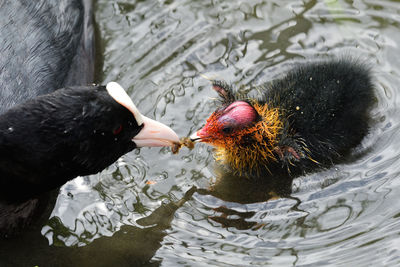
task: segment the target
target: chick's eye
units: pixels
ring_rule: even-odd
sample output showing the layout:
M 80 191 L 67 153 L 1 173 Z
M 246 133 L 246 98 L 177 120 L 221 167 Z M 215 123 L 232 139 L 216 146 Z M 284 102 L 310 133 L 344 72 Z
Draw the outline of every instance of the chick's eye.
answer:
M 233 128 L 228 126 L 224 126 L 226 127 L 222 128 L 222 132 L 226 134 L 228 134 L 232 132 L 233 130 Z
M 113 130 L 113 134 L 115 135 L 119 134 L 122 130 L 123 129 L 122 125 L 119 125 L 118 127 Z

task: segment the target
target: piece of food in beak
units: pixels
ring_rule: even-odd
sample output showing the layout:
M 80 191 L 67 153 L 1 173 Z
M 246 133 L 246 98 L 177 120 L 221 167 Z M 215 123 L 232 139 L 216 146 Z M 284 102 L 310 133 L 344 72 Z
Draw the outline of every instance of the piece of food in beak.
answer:
M 179 142 L 174 143 L 172 147 L 171 146 L 171 150 L 173 154 L 177 154 L 182 147 L 183 146 L 184 146 L 190 149 L 190 150 L 194 148 L 195 142 L 192 141 L 190 137 L 182 137 Z

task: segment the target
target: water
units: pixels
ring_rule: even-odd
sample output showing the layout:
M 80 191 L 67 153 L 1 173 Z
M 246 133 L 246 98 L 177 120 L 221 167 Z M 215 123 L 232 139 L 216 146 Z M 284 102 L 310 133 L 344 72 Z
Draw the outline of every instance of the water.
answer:
M 184 148 L 178 155 L 172 155 L 168 148 L 134 150 L 98 175 L 79 177 L 62 187 L 49 220 L 37 229 L 42 235 L 29 233 L 10 246 L 10 255 L 27 258 L 22 262 L 44 266 L 51 264 L 98 266 L 256 266 L 392 266 L 400 263 L 400 210 L 398 206 L 400 191 L 400 151 L 400 120 L 398 116 L 400 104 L 399 82 L 400 3 L 396 1 L 122 1 L 98 0 L 96 15 L 101 42 L 98 53 L 104 55 L 98 69 L 98 82 L 118 81 L 126 88 L 142 113 L 169 125 L 181 136 L 186 136 L 200 128 L 216 105 L 211 99 L 217 96 L 200 73 L 241 85 L 256 84 L 270 79 L 299 61 L 335 55 L 358 57 L 373 66 L 378 102 L 371 115 L 376 122 L 358 150 L 363 151 L 351 161 L 293 180 L 291 198 L 276 198 L 266 201 L 271 195 L 263 188 L 244 181 L 239 188 L 229 188 L 214 196 L 205 192 L 216 179 L 218 172 L 213 169 L 212 149 L 203 143 L 191 151 Z M 190 191 L 193 185 L 203 190 L 199 192 Z

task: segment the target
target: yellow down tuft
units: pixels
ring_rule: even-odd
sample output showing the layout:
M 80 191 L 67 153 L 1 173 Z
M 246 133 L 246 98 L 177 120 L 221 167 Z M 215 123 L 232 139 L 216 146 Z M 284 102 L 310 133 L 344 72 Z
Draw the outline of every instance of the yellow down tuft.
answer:
M 279 110 L 276 108 L 271 108 L 266 104 L 262 105 L 255 101 L 252 105 L 261 117 L 261 120 L 251 127 L 246 128 L 236 132 L 233 134 L 224 138 L 209 142 L 216 147 L 215 152 L 215 158 L 216 160 L 229 165 L 240 174 L 248 170 L 259 172 L 262 166 L 267 166 L 270 161 L 275 161 L 277 160 L 273 152 L 277 144 L 277 139 L 283 126 L 279 116 Z

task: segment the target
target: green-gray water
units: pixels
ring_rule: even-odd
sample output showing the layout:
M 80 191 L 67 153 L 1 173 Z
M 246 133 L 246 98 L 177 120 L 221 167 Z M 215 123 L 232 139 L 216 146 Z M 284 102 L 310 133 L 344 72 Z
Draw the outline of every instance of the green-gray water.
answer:
M 216 97 L 208 81 L 201 77 L 200 73 L 238 84 L 260 83 L 277 75 L 298 61 L 337 55 L 358 57 L 373 66 L 378 102 L 371 115 L 376 121 L 361 146 L 362 154 L 351 161 L 320 172 L 294 179 L 291 197 L 244 204 L 190 191 L 184 199 L 191 186 L 206 189 L 215 179 L 211 146 L 201 144 L 191 151 L 184 148 L 178 155 L 172 155 L 168 148 L 140 149 L 128 154 L 100 174 L 76 179 L 62 187 L 50 219 L 33 241 L 30 236 L 22 237 L 10 247 L 9 257 L 26 258 L 27 265 L 52 266 L 56 263 L 69 266 L 149 266 L 392 266 L 400 264 L 400 148 L 399 87 L 400 59 L 400 1 L 121 1 L 98 0 L 96 6 L 96 16 L 101 42 L 98 51 L 103 67 L 98 70 L 98 83 L 117 81 L 126 88 L 142 113 L 169 125 L 182 137 L 200 128 L 215 106 L 211 98 Z M 36 249 L 34 243 L 45 244 Z

